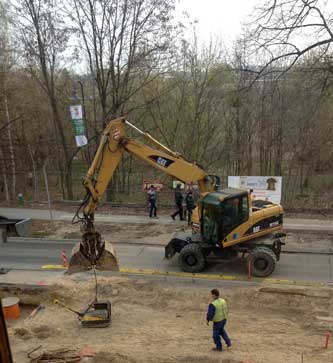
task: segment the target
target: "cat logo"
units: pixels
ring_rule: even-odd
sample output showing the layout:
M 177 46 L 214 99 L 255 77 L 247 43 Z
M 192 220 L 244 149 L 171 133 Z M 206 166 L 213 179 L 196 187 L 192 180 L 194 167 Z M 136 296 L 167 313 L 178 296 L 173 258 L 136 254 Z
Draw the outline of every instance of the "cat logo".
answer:
M 163 156 L 154 155 L 149 156 L 149 158 L 155 162 L 160 166 L 166 168 L 168 168 L 174 161 L 170 159 L 162 157 Z

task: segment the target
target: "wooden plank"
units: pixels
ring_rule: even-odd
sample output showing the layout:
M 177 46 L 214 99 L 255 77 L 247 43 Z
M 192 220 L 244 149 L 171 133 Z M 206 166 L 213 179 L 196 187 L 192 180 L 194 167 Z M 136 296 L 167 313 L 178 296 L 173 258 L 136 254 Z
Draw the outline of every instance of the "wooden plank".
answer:
M 1 341 L 0 348 L 0 362 L 5 363 L 13 363 L 12 358 L 9 342 L 6 324 L 3 310 L 1 300 L 0 301 L 0 343 Z

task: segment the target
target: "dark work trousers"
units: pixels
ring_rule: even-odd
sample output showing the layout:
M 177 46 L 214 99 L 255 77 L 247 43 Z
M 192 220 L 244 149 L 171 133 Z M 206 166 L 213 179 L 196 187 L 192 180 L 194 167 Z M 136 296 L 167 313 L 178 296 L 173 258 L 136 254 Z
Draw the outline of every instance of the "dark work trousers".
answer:
M 226 320 L 222 320 L 222 321 L 213 323 L 213 339 L 217 349 L 220 350 L 222 350 L 222 345 L 220 337 L 221 335 L 227 346 L 231 346 L 231 342 L 230 339 L 225 330 Z
M 190 225 L 192 221 L 192 214 L 193 210 L 191 209 L 187 209 L 187 215 L 188 225 Z
M 149 214 L 150 218 L 154 215 L 155 218 L 156 216 L 157 209 L 156 206 L 156 202 L 155 200 L 151 200 L 150 203 L 150 207 Z
M 183 212 L 183 208 L 182 204 L 178 203 L 176 204 L 177 210 L 176 212 L 172 214 L 173 218 L 177 216 L 178 215 L 180 216 L 180 220 L 184 220 Z

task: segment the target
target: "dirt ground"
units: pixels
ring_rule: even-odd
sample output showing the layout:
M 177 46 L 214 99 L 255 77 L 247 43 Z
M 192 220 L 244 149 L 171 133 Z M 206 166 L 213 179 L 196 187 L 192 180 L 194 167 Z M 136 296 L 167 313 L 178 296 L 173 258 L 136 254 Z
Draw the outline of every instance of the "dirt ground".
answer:
M 96 228 L 102 235 L 105 240 L 117 242 L 131 242 L 136 243 L 159 244 L 165 246 L 171 239 L 174 233 L 184 230 L 191 231 L 187 227 L 172 225 L 162 225 L 149 222 L 145 224 L 124 224 L 112 225 L 104 223 L 96 223 Z M 333 233 L 312 233 L 310 232 L 302 233 L 288 232 L 284 250 L 309 250 L 327 252 L 333 252 Z M 31 237 L 37 237 L 55 239 L 81 239 L 80 229 L 78 225 L 73 225 L 67 221 L 56 221 L 52 222 L 40 220 L 34 220 L 32 224 L 31 233 Z
M 54 283 L 46 293 L 37 296 L 20 295 L 21 302 L 27 304 L 42 303 L 47 307 L 31 319 L 22 318 L 18 321 L 9 323 L 9 335 L 15 363 L 29 362 L 26 353 L 42 345 L 41 351 L 47 352 L 53 349 L 73 349 L 80 351 L 88 345 L 96 354 L 95 363 L 158 363 L 189 362 L 196 363 L 328 363 L 333 361 L 333 341 L 328 350 L 324 350 L 325 334 L 328 328 L 333 329 L 333 317 L 328 316 L 333 312 L 333 289 L 271 286 L 259 287 L 227 287 L 222 292 L 229 305 L 230 312 L 227 329 L 233 344 L 232 348 L 221 353 L 212 351 L 212 326 L 206 326 L 205 319 L 206 306 L 209 301 L 209 289 L 205 287 L 183 286 L 167 283 L 161 284 L 139 280 L 134 281 L 121 277 L 99 277 L 99 299 L 109 299 L 112 303 L 112 324 L 109 328 L 89 329 L 81 327 L 75 314 L 53 304 L 54 297 L 76 309 L 83 310 L 93 298 L 94 285 L 92 276 L 85 281 L 78 281 L 78 277 L 64 277 Z
M 137 224 L 124 223 L 118 224 L 96 223 L 96 228 L 102 235 L 106 241 L 127 242 L 133 242 L 152 244 L 157 244 L 166 245 L 170 240 L 172 235 L 176 232 L 184 230 L 184 226 L 170 225 L 166 225 L 146 222 L 146 224 L 139 223 Z M 54 239 L 81 239 L 80 225 L 76 224 L 74 225 L 66 221 L 56 221 L 52 222 L 40 220 L 33 220 L 30 236 L 35 237 Z

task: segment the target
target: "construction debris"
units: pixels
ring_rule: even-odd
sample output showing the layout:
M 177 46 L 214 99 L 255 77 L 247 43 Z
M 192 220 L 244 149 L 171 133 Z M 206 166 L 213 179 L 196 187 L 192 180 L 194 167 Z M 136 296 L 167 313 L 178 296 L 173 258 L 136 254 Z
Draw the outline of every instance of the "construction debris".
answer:
M 80 362 L 81 358 L 77 351 L 73 350 L 51 350 L 47 352 L 37 353 L 40 350 L 41 346 L 40 346 L 35 349 L 27 354 L 28 358 L 30 359 L 28 363 L 73 363 Z
M 28 319 L 32 319 L 40 310 L 45 309 L 45 306 L 43 304 L 39 304 L 31 313 L 28 318 Z

